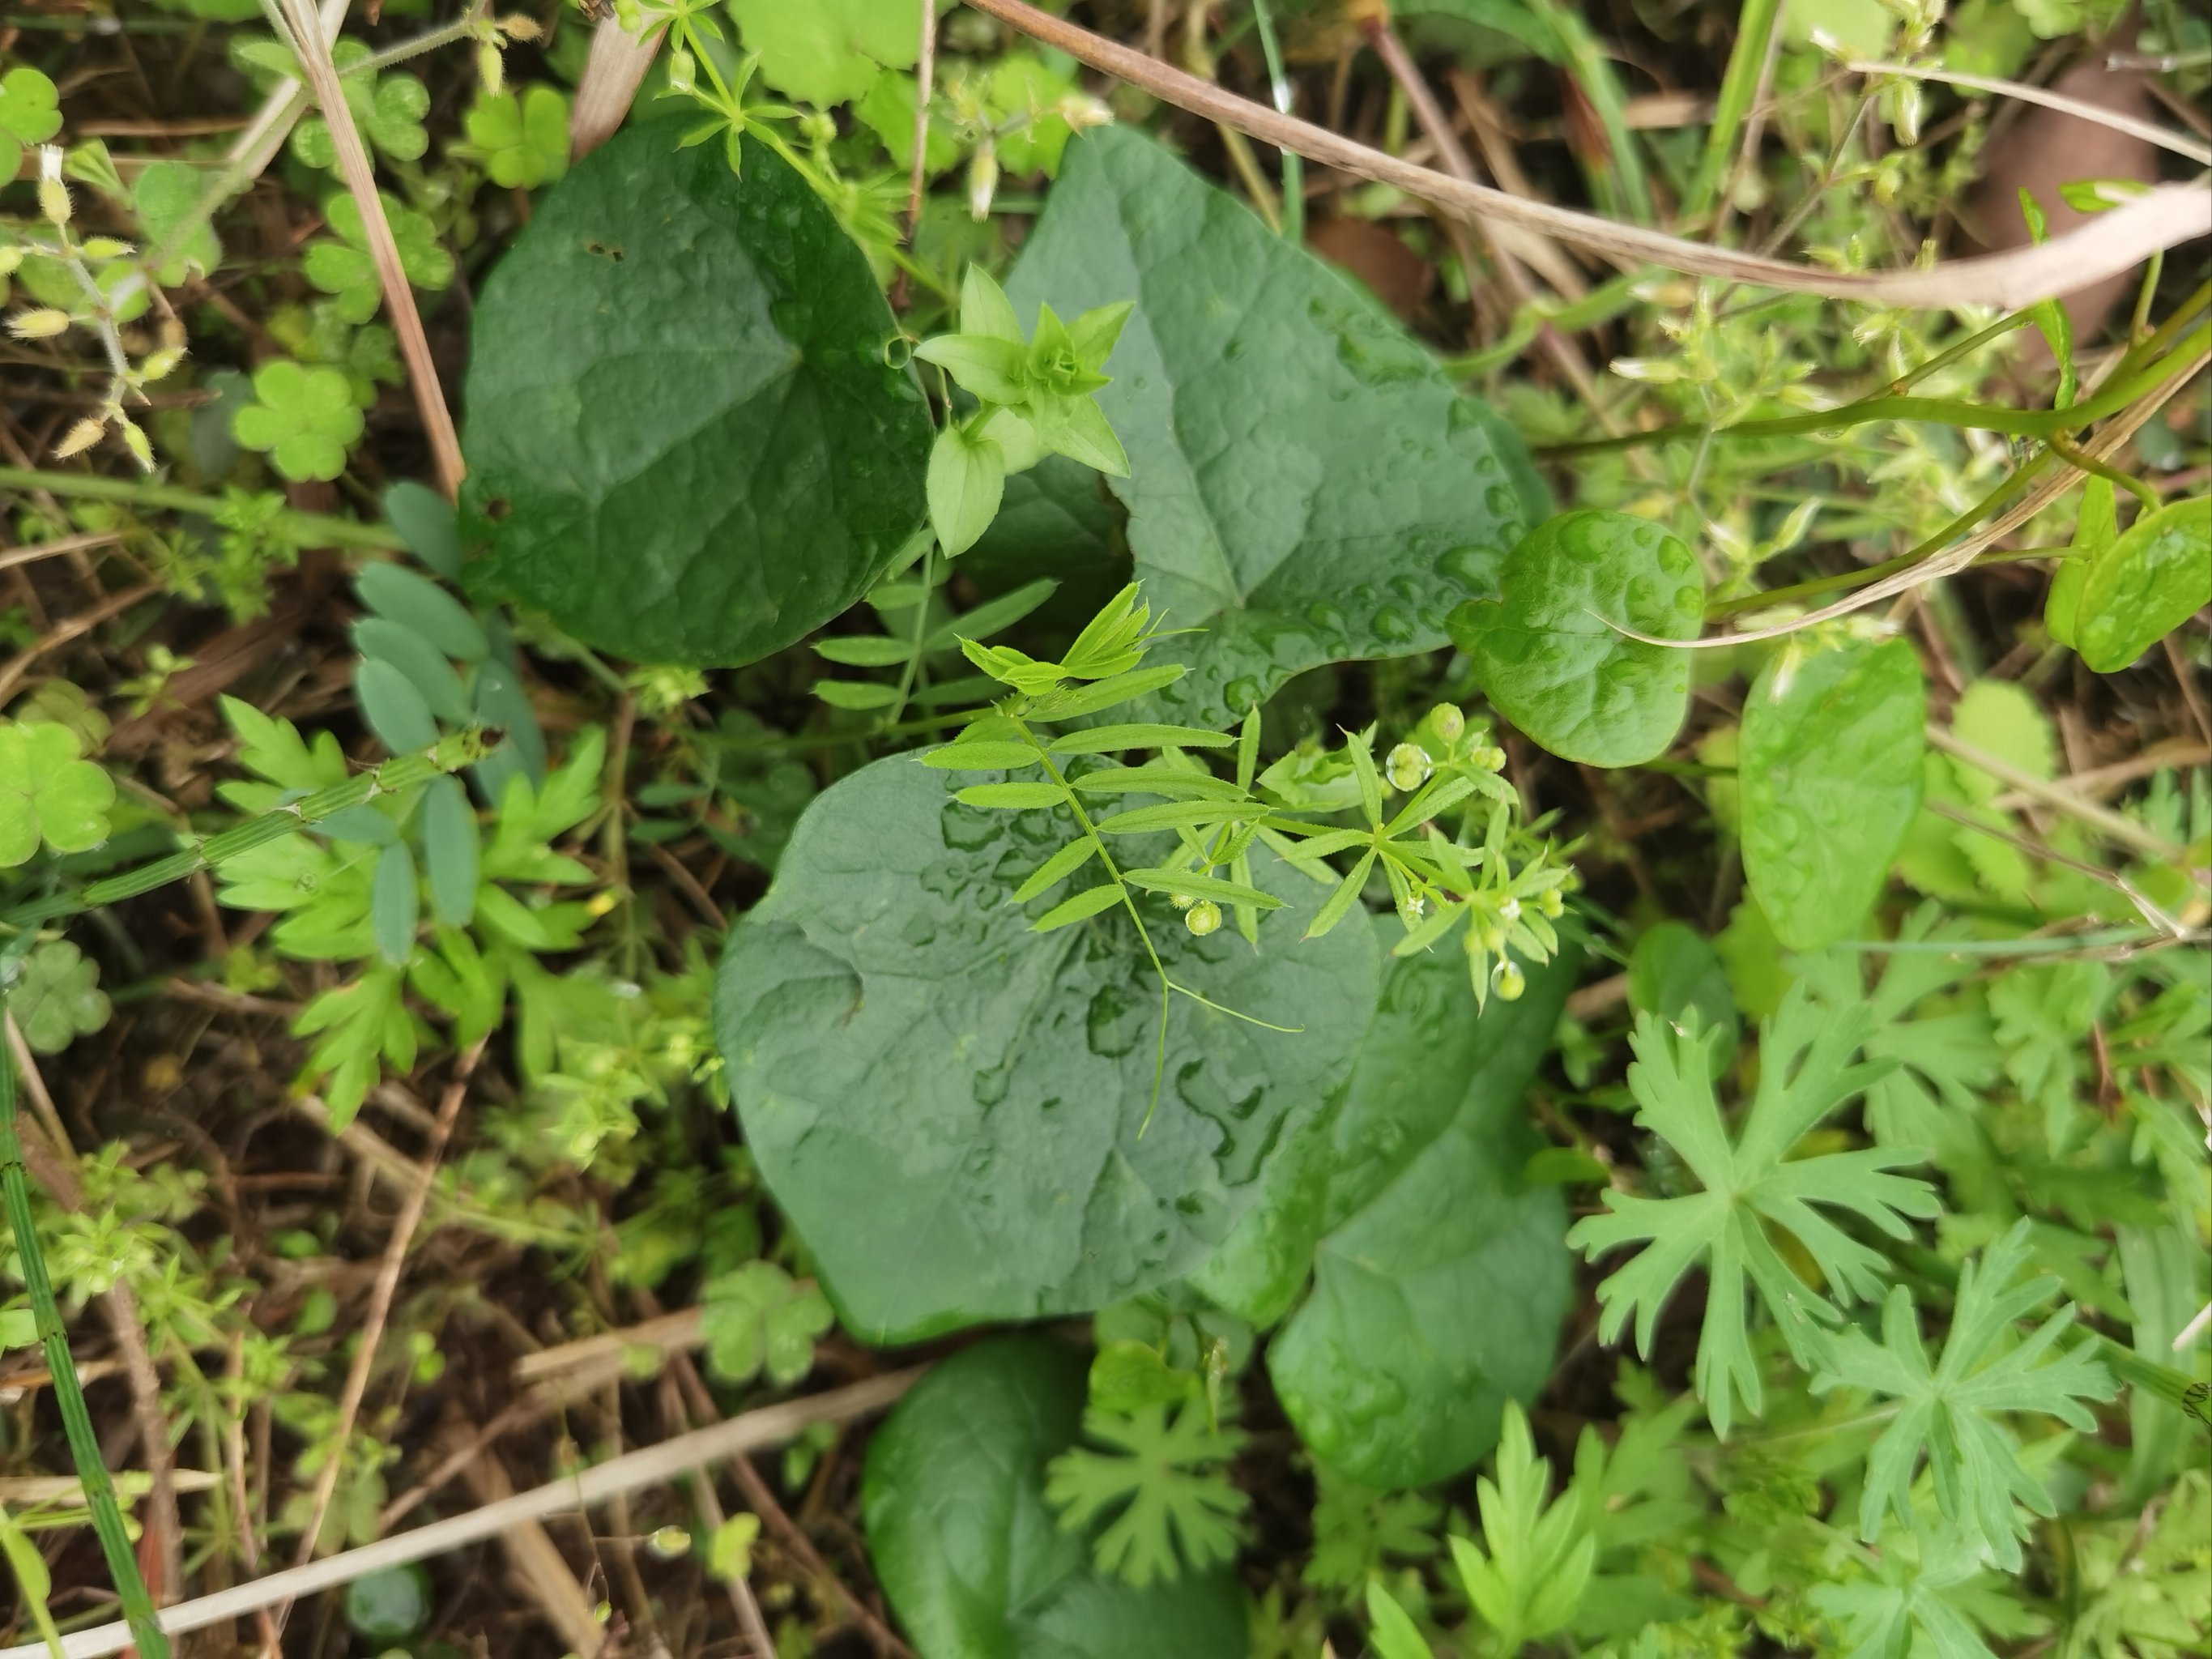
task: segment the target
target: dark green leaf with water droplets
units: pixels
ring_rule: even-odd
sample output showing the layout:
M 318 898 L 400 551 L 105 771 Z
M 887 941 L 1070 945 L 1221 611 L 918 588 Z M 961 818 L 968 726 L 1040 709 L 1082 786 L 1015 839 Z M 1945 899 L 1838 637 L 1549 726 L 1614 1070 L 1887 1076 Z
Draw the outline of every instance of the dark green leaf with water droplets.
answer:
M 1216 726 L 1230 724 L 1297 672 L 1337 660 L 1414 654 L 1444 644 L 1444 616 L 1456 602 L 1492 592 L 1506 547 L 1549 509 L 1547 494 L 1515 434 L 1487 410 L 1456 392 L 1428 352 L 1349 279 L 1271 232 L 1246 208 L 1135 131 L 1106 127 L 1071 143 L 1046 210 L 1008 287 L 1018 313 L 1028 319 L 1042 301 L 1065 317 L 1121 300 L 1137 302 L 1105 370 L 1114 380 L 1097 398 L 1127 452 L 1130 476 L 1110 482 L 1130 511 L 1127 536 L 1147 599 L 1176 626 L 1206 630 L 1160 642 L 1152 657 L 1190 664 L 1188 678 L 1148 700 L 1142 713 Z
M 1921 802 L 1926 693 L 1920 664 L 1909 641 L 1895 637 L 1879 645 L 1856 641 L 1804 658 L 1793 645 L 1777 653 L 1751 688 L 1742 722 L 1739 759 L 1744 866 L 1752 892 L 1782 943 L 1798 951 L 1818 949 L 1849 935 L 1875 903 Z
M 1270 1377 L 1304 1443 L 1331 1467 L 1366 1485 L 1395 1489 L 1445 1480 L 1475 1462 L 1496 1441 L 1505 1398 L 1533 1399 L 1548 1372 L 1572 1287 L 1564 1204 L 1555 1187 L 1525 1185 L 1521 1173 L 1541 1140 L 1528 1125 L 1522 1097 L 1546 1052 L 1575 970 L 1571 959 L 1532 970 L 1518 1002 L 1493 997 L 1478 1017 L 1464 957 L 1455 949 L 1391 960 L 1375 1018 L 1346 1089 L 1268 1171 L 1267 1195 L 1193 1281 L 1232 1311 L 1261 1323 L 1282 1316 L 1312 1273 L 1311 1289 L 1268 1348 Z M 1385 947 L 1403 932 L 1392 918 L 1374 919 Z M 1331 939 L 1369 932 L 1346 927 Z
M 1093 1571 L 1087 1540 L 1062 1529 L 1044 1496 L 1045 1465 L 1075 1443 L 1085 1395 L 1085 1360 L 1075 1348 L 1026 1334 L 988 1340 L 942 1362 L 916 1384 L 870 1441 L 861 1504 L 871 1560 L 902 1626 L 923 1659 L 1236 1659 L 1247 1652 L 1245 1599 L 1232 1574 L 1211 1571 L 1140 1589 Z
M 732 174 L 718 145 L 681 150 L 665 122 L 626 130 L 579 164 L 548 196 L 486 285 L 474 319 L 462 533 L 489 551 L 470 569 L 474 589 L 540 609 L 586 642 L 638 659 L 706 665 L 750 661 L 796 641 L 857 600 L 921 523 L 931 424 L 911 374 L 886 366 L 884 346 L 898 331 L 864 258 L 811 187 L 778 155 L 747 140 L 741 176 Z
M 1703 580 L 1692 550 L 1656 523 L 1620 513 L 1584 508 L 1539 525 L 1516 544 L 1504 564 L 1500 597 L 1464 605 L 1449 618 L 1452 638 L 1472 658 L 1485 693 L 1497 708 L 1536 743 L 1562 757 L 1605 768 L 1640 764 L 1664 753 L 1687 714 L 1690 653 L 1629 637 L 1621 629 L 1656 638 L 1694 639 L 1702 623 Z
M 1098 889 L 1096 861 L 1026 906 L 1012 902 L 1016 888 L 1080 832 L 1066 811 L 1007 814 L 961 805 L 953 776 L 898 757 L 867 766 L 818 796 L 799 822 L 769 895 L 734 930 L 720 977 L 715 1023 L 746 1140 L 778 1205 L 805 1239 L 848 1330 L 875 1342 L 913 1340 L 972 1322 L 1079 1314 L 1173 1279 L 1195 1267 L 1255 1201 L 1269 1163 L 1346 1076 L 1373 1006 L 1379 951 L 1367 928 L 1346 928 L 1322 944 L 1294 944 L 1323 890 L 1257 849 L 1253 882 L 1288 902 L 1267 924 L 1279 943 L 1263 955 L 1227 933 L 1193 938 L 1164 896 L 1138 897 L 1170 973 L 1218 1004 L 1300 1032 L 1271 1032 L 1177 996 L 1170 1002 L 1164 1084 L 1151 1121 L 1160 991 L 1129 917 L 1114 911 L 1041 935 L 1030 924 L 1059 901 Z M 1157 863 L 1174 844 L 1160 836 L 1118 842 L 1139 863 Z
M 2091 669 L 2109 674 L 2128 667 L 2160 640 L 2212 601 L 2212 500 L 2201 496 L 2172 503 L 2143 516 L 2097 556 L 2082 586 L 2075 629 L 2081 656 Z

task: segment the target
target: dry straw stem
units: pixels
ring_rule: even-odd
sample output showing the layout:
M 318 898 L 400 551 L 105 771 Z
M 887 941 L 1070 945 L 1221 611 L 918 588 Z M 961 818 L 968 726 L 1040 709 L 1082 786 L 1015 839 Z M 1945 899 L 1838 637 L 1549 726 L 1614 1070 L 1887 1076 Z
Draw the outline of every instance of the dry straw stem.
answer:
M 652 1488 L 726 1458 L 761 1451 L 787 1443 L 814 1424 L 841 1422 L 873 1414 L 896 1401 L 923 1372 L 919 1367 L 872 1378 L 829 1392 L 772 1405 L 618 1457 L 506 1499 L 374 1543 L 162 1610 L 161 1626 L 172 1635 L 198 1630 L 267 1607 L 347 1584 L 370 1573 L 437 1556 L 554 1516 L 589 1508 L 615 1496 Z M 119 1620 L 73 1633 L 64 1638 L 61 1659 L 105 1659 L 130 1647 L 130 1630 Z M 52 1659 L 44 1644 L 0 1649 L 0 1659 Z
M 2212 195 L 2201 182 L 2162 185 L 2086 225 L 2039 245 L 1911 270 L 1844 274 L 1703 245 L 1453 179 L 1245 99 L 1017 0 L 967 0 L 1012 27 L 1185 109 L 1319 163 L 1397 187 L 1449 211 L 1527 227 L 1625 263 L 1869 303 L 1915 308 L 1982 306 L 2012 311 L 2131 270 L 2154 253 L 2212 233 Z
M 481 1036 L 459 1059 L 441 1102 L 421 1166 L 390 1233 L 372 1290 L 362 1329 L 341 1394 L 337 1425 L 331 1437 L 335 1448 L 319 1474 L 308 1521 L 303 1528 L 295 1564 L 303 1565 L 312 1559 L 345 1460 L 344 1453 L 362 1404 L 410 1246 L 425 1213 L 441 1162 L 474 1072 L 489 1039 Z M 280 1630 L 289 1610 L 284 1607 L 276 1615 Z
M 1855 72 L 1936 82 L 1965 89 L 1984 91 L 2050 109 L 2130 135 L 2189 159 L 2201 166 L 2212 167 L 2212 146 L 2190 136 L 2118 112 L 2020 82 L 1899 64 L 1853 60 L 1844 66 Z
M 449 501 L 456 499 L 465 471 L 457 434 L 446 403 L 414 299 L 375 182 L 374 170 L 318 16 L 305 0 L 287 0 L 279 9 L 333 140 L 343 178 L 358 206 L 387 309 L 390 313 L 429 446 L 441 489 Z

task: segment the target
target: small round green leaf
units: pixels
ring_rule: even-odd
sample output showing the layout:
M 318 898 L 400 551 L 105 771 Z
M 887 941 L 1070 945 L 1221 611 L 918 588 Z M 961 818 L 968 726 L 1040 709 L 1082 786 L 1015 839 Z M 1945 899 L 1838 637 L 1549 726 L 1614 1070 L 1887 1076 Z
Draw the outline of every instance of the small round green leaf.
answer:
M 1452 638 L 1472 659 L 1485 694 L 1498 710 L 1535 742 L 1562 757 L 1605 768 L 1640 764 L 1665 752 L 1686 716 L 1690 680 L 1690 653 L 1628 637 L 1622 629 L 1659 639 L 1694 639 L 1703 617 L 1704 580 L 1691 550 L 1656 524 L 1619 513 L 1587 509 L 1555 516 L 1522 538 L 1504 562 L 1498 598 L 1464 603 L 1448 619 Z
M 483 627 L 465 606 L 438 584 L 398 563 L 381 562 L 367 565 L 356 579 L 356 592 L 375 614 L 419 635 L 449 658 L 473 663 L 485 659 L 490 648 Z
M 1854 642 L 1805 657 L 1793 646 L 1776 653 L 1751 689 L 1742 723 L 1739 766 L 1744 864 L 1752 892 L 1783 945 L 1799 951 L 1816 950 L 1848 935 L 1876 900 L 1921 801 L 1926 693 L 1920 664 L 1908 641 L 1893 639 L 1879 644 Z
M 461 533 L 489 550 L 467 569 L 472 590 L 538 608 L 586 643 L 645 662 L 722 665 L 751 661 L 797 641 L 857 601 L 923 522 L 931 425 L 915 376 L 885 360 L 898 328 L 864 255 L 809 183 L 773 151 L 748 138 L 735 176 L 718 144 L 682 149 L 665 122 L 634 125 L 589 155 L 550 193 L 485 285 L 474 322 Z
M 1248 1644 L 1243 1593 L 1230 1572 L 1205 1572 L 1139 1589 L 1094 1571 L 1085 1536 L 1061 1529 L 1045 1495 L 1046 1465 L 1075 1443 L 1085 1395 L 1085 1359 L 1074 1348 L 1024 1334 L 985 1341 L 939 1363 L 913 1388 L 870 1442 L 861 1502 L 871 1560 L 901 1624 L 924 1659 L 1242 1659 Z
M 413 480 L 403 480 L 388 486 L 381 501 L 388 524 L 405 542 L 411 554 L 444 579 L 458 581 L 461 571 L 462 554 L 453 507 L 433 489 Z
M 466 927 L 472 919 L 478 878 L 480 845 L 477 819 L 462 784 L 450 776 L 434 779 L 426 787 L 422 807 L 422 842 L 434 910 L 440 923 L 454 927 Z
M 379 1644 L 406 1642 L 428 1626 L 432 1609 L 431 1583 L 428 1572 L 417 1564 L 369 1572 L 347 1587 L 344 1618 L 356 1634 Z
M 2199 496 L 2172 503 L 2140 519 L 2097 557 L 2082 587 L 2075 627 L 2080 653 L 2088 667 L 2100 673 L 2116 672 L 2132 665 L 2144 652 L 2212 601 L 2212 498 Z
M 46 721 L 0 722 L 0 869 L 24 863 L 38 851 L 41 841 L 58 853 L 88 851 L 106 839 L 109 830 L 108 811 L 117 795 L 113 781 L 101 766 L 79 757 L 79 738 L 70 727 Z
M 388 963 L 403 966 L 412 956 L 419 916 L 419 882 L 411 851 L 403 841 L 386 846 L 380 855 L 372 891 L 372 919 L 379 952 Z
M 395 754 L 416 753 L 437 743 L 439 732 L 428 705 L 405 675 L 388 662 L 366 657 L 357 665 L 355 677 L 356 698 L 365 718 L 386 748 Z

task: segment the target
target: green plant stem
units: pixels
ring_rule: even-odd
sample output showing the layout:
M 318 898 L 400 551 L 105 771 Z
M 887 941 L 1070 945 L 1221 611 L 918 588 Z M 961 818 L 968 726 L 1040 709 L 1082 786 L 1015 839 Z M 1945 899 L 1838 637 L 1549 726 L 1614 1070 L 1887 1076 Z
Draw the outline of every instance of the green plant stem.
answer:
M 1735 143 L 1755 97 L 1782 0 L 1743 0 L 1736 37 L 1717 97 L 1715 113 L 1698 170 L 1683 207 L 1684 217 L 1694 219 L 1708 211 L 1733 161 Z
M 118 479 L 94 475 L 0 466 L 0 490 L 42 491 L 58 496 L 112 501 L 143 507 L 177 511 L 213 518 L 228 505 L 222 499 L 147 480 Z M 404 551 L 405 541 L 390 528 L 338 517 L 285 510 L 277 521 L 289 537 L 302 544 L 366 547 L 394 551 Z
M 1285 69 L 1272 15 L 1270 0 L 1252 0 L 1254 14 L 1269 76 L 1271 96 L 1279 113 L 1292 114 L 1292 90 Z M 1280 233 L 1285 240 L 1302 246 L 1304 234 L 1304 158 L 1291 149 L 1280 150 L 1282 200 Z
M 1886 390 L 1893 393 L 1903 393 L 1928 377 L 1992 340 L 2027 325 L 2032 319 L 2028 312 L 2017 312 L 2002 318 L 1942 350 L 1891 382 Z
M 1838 432 L 1879 421 L 1917 421 L 2038 439 L 2062 435 L 2119 411 L 2160 382 L 2172 370 L 2162 357 L 2120 377 L 2089 399 L 2058 410 L 2014 410 L 1961 399 L 1880 394 L 1826 410 L 1737 422 L 1720 428 L 1703 422 L 1680 422 L 1638 433 L 1549 447 L 1539 453 L 1549 457 L 1574 456 L 1711 436 L 1723 440 Z M 2181 341 L 2172 355 L 2184 357 L 2212 346 L 2212 325 L 2197 328 Z
M 16 1122 L 17 1084 L 13 1055 L 0 1043 L 0 1201 L 4 1200 L 44 1358 L 88 1513 L 125 1616 L 142 1659 L 169 1659 L 171 1650 L 139 1570 L 112 1484 L 83 1397 L 31 1210 L 28 1179 Z
M 228 830 L 200 840 L 163 859 L 21 907 L 0 917 L 0 927 L 23 928 L 135 897 L 284 837 L 338 812 L 459 770 L 483 758 L 491 747 L 489 732 L 480 728 L 449 734 L 428 750 L 392 758 L 356 776 L 252 818 Z

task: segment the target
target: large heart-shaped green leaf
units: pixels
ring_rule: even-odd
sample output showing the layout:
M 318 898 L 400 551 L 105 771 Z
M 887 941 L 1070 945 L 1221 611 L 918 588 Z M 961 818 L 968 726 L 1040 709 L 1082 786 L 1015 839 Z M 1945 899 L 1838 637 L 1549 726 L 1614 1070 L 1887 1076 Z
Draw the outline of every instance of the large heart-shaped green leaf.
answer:
M 1704 583 L 1694 556 L 1686 545 L 1656 523 L 1617 512 L 1586 509 L 1565 514 L 1538 526 L 1516 544 L 1505 562 L 1498 598 L 1464 604 L 1448 618 L 1453 638 L 1471 656 L 1486 696 L 1506 717 L 1541 746 L 1565 758 L 1606 768 L 1640 764 L 1664 753 L 1687 714 L 1690 653 L 1634 638 L 1622 629 L 1658 639 L 1694 639 L 1703 615 Z
M 707 665 L 747 662 L 791 644 L 853 604 L 921 523 L 931 425 L 916 386 L 884 356 L 898 329 L 860 252 L 805 181 L 771 151 L 747 142 L 742 176 L 732 175 L 719 143 L 684 149 L 665 122 L 628 130 L 592 154 L 551 191 L 485 286 L 474 321 L 462 533 L 489 550 L 469 569 L 473 591 L 540 609 L 584 641 L 634 659 Z
M 1061 1530 L 1044 1494 L 1045 1465 L 1075 1442 L 1086 1388 L 1084 1356 L 1044 1338 L 1021 1335 L 981 1343 L 942 1363 L 916 1383 L 870 1443 L 862 1497 L 864 1520 L 874 1571 L 922 1659 L 1240 1659 L 1248 1649 L 1243 1595 L 1230 1573 L 1209 1573 L 1139 1589 L 1092 1571 L 1085 1540 Z
M 1276 1151 L 1344 1080 L 1375 1005 L 1377 952 L 1364 929 L 1296 944 L 1326 891 L 1255 851 L 1255 879 L 1290 902 L 1265 924 L 1274 944 L 1259 953 L 1230 931 L 1194 939 L 1164 896 L 1139 899 L 1170 973 L 1220 1006 L 1299 1031 L 1285 1035 L 1175 997 L 1167 1031 L 1164 1085 L 1153 1110 L 1159 988 L 1130 920 L 1117 910 L 1042 935 L 1029 927 L 1066 889 L 1018 907 L 1012 890 L 1077 831 L 1060 812 L 1003 812 L 960 803 L 947 774 L 897 757 L 853 774 L 816 799 L 799 823 L 769 895 L 735 930 L 720 973 L 716 1027 L 746 1138 L 772 1194 L 811 1249 L 848 1329 L 872 1341 L 910 1340 L 969 1322 L 1081 1313 L 1176 1277 L 1197 1264 L 1254 1202 Z
M 1113 483 L 1129 507 L 1128 539 L 1147 597 L 1173 627 L 1206 630 L 1164 643 L 1154 655 L 1189 663 L 1192 674 L 1157 698 L 1154 713 L 1200 725 L 1225 724 L 1297 673 L 1332 661 L 1413 654 L 1445 644 L 1444 617 L 1458 602 L 1492 593 L 1504 550 L 1548 510 L 1548 497 L 1516 434 L 1486 409 L 1458 393 L 1428 353 L 1347 278 L 1269 231 L 1249 210 L 1138 133 L 1108 127 L 1070 143 L 1053 194 L 1008 288 L 1025 323 L 1041 301 L 1063 315 L 1134 299 L 1098 399 L 1127 452 L 1129 476 Z
M 1312 1273 L 1312 1290 L 1269 1346 L 1267 1364 L 1278 1394 L 1304 1442 L 1322 1460 L 1366 1485 L 1391 1489 L 1433 1483 L 1468 1468 L 1495 1443 L 1505 1398 L 1533 1399 L 1547 1373 L 1572 1290 L 1565 1208 L 1556 1188 L 1524 1188 L 1519 1174 L 1541 1140 L 1526 1123 L 1522 1097 L 1547 1051 L 1574 971 L 1571 957 L 1533 972 L 1519 1001 L 1492 997 L 1479 1017 L 1464 963 L 1455 954 L 1423 953 L 1390 962 L 1376 1017 L 1346 1090 L 1270 1172 L 1267 1197 L 1194 1279 L 1229 1310 L 1262 1323 L 1279 1316 Z M 1394 920 L 1377 922 L 1389 938 L 1403 934 Z
M 2199 496 L 2173 502 L 2143 516 L 2097 556 L 2082 586 L 2076 623 L 2079 649 L 2087 665 L 2100 672 L 2116 672 L 2130 665 L 2154 644 L 2212 601 L 2212 499 Z
M 1921 803 L 1926 692 L 1919 661 L 1908 641 L 1894 638 L 1878 644 L 1856 642 L 1804 657 L 1794 645 L 1776 653 L 1751 688 L 1742 721 L 1739 762 L 1744 866 L 1752 892 L 1782 943 L 1800 951 L 1819 949 L 1846 936 L 1874 904 Z

